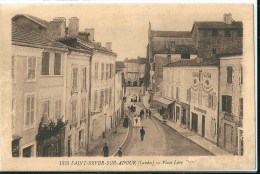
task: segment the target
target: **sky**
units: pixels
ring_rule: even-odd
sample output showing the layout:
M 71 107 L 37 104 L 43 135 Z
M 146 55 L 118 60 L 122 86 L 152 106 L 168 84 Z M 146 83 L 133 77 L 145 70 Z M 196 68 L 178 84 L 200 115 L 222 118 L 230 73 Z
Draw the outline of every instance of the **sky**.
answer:
M 243 21 L 243 6 L 235 5 L 222 5 L 210 4 L 206 5 L 198 4 L 167 4 L 86 4 L 40 5 L 26 5 L 12 6 L 12 10 L 10 10 L 10 15 L 13 16 L 17 14 L 30 14 L 48 21 L 52 20 L 55 17 L 64 17 L 68 20 L 69 17 L 79 17 L 79 27 L 81 32 L 86 28 L 94 28 L 95 30 L 94 38 L 96 42 L 101 42 L 104 47 L 106 42 L 112 42 L 112 50 L 118 54 L 117 60 L 123 60 L 126 58 L 137 58 L 137 56 L 146 57 L 146 48 L 148 41 L 148 25 L 150 20 L 152 26 L 152 30 L 177 31 L 191 31 L 192 26 L 194 21 L 223 21 L 223 13 L 232 13 L 232 18 L 236 21 Z

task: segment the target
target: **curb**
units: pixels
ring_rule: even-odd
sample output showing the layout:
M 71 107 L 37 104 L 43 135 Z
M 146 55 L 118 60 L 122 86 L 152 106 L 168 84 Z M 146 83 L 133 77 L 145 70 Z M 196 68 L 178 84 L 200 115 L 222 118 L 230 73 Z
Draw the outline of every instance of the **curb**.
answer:
M 117 154 L 117 150 L 124 145 L 127 139 L 129 132 L 129 125 L 127 131 L 125 138 L 121 144 L 117 149 L 116 152 L 112 153 L 114 154 L 110 156 L 115 156 Z

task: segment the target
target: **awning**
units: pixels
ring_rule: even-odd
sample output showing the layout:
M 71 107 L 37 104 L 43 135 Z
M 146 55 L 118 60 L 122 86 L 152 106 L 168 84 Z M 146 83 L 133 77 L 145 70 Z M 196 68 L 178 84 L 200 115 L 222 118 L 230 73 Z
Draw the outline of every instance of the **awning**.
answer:
M 187 103 L 182 103 L 182 108 L 188 110 L 190 109 L 190 105 L 186 104 Z
M 13 141 L 16 140 L 18 140 L 22 138 L 22 136 L 15 134 L 13 135 L 12 136 Z
M 168 106 L 169 105 L 173 103 L 175 101 L 167 99 L 163 97 L 159 97 L 161 98 L 155 99 L 155 100 L 158 104 L 162 106 L 167 108 Z

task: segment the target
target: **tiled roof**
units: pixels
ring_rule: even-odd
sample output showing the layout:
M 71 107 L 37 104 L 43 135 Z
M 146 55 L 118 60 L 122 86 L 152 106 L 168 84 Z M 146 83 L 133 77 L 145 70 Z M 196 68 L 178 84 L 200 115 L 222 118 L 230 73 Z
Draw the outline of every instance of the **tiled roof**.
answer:
M 111 50 L 110 50 L 96 42 L 91 41 L 87 40 L 79 35 L 76 37 L 82 40 L 82 41 L 94 48 L 94 50 L 96 50 L 112 54 L 112 55 L 116 56 L 117 54 L 115 53 Z
M 49 24 L 49 22 L 44 20 L 28 14 L 17 14 L 19 15 L 15 15 L 12 19 L 13 21 L 16 17 L 17 18 L 21 16 L 23 16 L 41 25 L 42 26 L 47 28 Z
M 125 65 L 123 61 L 116 61 L 116 70 L 122 70 L 124 67 L 125 69 Z
M 231 23 L 233 24 L 227 24 L 223 22 L 215 21 L 210 21 L 206 22 L 194 22 L 192 30 L 194 27 L 201 28 L 205 28 L 220 29 L 229 29 L 238 28 L 242 29 L 243 27 L 243 23 L 241 21 L 233 22 Z
M 41 34 L 36 32 L 33 30 L 25 28 L 16 24 L 14 23 L 16 22 L 12 22 L 12 42 L 17 42 L 13 44 L 15 44 L 19 43 L 25 45 L 27 45 L 33 47 L 42 47 L 40 46 L 48 47 L 61 48 L 65 49 L 66 47 L 62 44 L 51 39 L 46 35 Z
M 191 37 L 191 32 L 189 31 L 150 31 L 152 32 L 152 36 L 155 37 L 172 37 L 183 38 L 187 38 Z
M 219 65 L 219 61 L 218 59 L 210 60 L 206 60 L 198 61 L 198 58 L 194 59 L 183 59 L 176 62 L 169 63 L 165 66 L 163 67 L 172 67 L 187 66 L 217 66 Z

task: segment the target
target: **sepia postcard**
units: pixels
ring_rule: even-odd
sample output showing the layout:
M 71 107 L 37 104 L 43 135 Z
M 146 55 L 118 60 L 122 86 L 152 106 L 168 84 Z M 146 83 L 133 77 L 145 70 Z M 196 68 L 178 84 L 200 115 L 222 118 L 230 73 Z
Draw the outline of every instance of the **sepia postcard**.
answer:
M 49 4 L 0 4 L 1 34 L 1 76 L 0 84 L 1 98 L 0 171 L 7 171 L 216 171 L 221 170 L 232 171 L 256 170 L 256 123 L 255 78 L 254 3 L 244 3 L 207 3 L 127 3 L 115 3 L 99 4 L 95 3 Z

